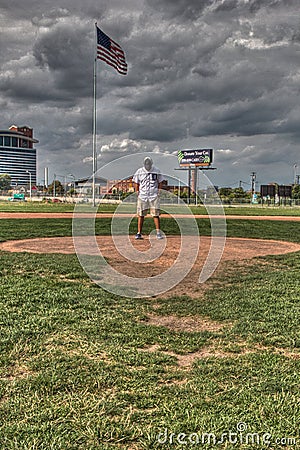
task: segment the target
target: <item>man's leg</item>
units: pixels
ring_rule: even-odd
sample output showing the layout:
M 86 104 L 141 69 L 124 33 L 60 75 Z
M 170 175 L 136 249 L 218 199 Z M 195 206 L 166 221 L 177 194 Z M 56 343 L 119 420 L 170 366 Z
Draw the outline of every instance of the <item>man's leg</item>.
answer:
M 153 218 L 155 226 L 157 232 L 160 232 L 160 217 L 158 216 L 154 216 Z
M 156 235 L 157 239 L 162 239 L 164 238 L 162 232 L 161 234 L 160 225 L 160 219 L 158 215 L 154 216 L 153 217 L 156 230 Z
M 136 237 L 136 239 L 142 239 L 142 231 L 144 220 L 145 213 L 144 208 L 144 203 L 138 196 L 137 203 L 137 209 L 138 223 L 138 227 Z
M 156 230 L 157 237 L 158 239 L 162 239 L 163 237 L 160 230 L 160 204 L 159 197 L 156 198 L 156 199 L 151 202 L 151 214 L 153 218 Z
M 142 234 L 142 230 L 144 221 L 144 216 L 139 215 L 138 218 L 138 234 Z

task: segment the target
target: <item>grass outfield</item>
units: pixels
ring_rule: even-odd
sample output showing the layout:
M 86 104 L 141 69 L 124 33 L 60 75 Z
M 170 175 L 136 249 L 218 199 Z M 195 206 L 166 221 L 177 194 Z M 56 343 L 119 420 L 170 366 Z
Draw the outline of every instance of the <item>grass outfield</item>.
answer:
M 300 253 L 281 256 L 257 258 L 246 264 L 232 261 L 225 263 L 221 272 L 209 281 L 207 288 L 200 298 L 176 297 L 165 299 L 128 299 L 111 295 L 89 281 L 75 255 L 55 255 L 15 254 L 0 252 L 1 281 L 0 286 L 0 411 L 1 415 L 0 434 L 1 449 L 71 449 L 78 450 L 184 448 L 230 449 L 299 448 L 300 323 L 299 304 L 300 280 Z M 26 220 L 0 220 L 0 239 L 71 235 L 71 219 Z M 299 224 L 286 222 L 238 221 L 228 222 L 229 235 L 300 241 Z M 175 315 L 183 326 L 187 318 L 204 318 L 208 328 L 191 331 L 179 327 L 175 330 L 146 323 L 149 313 L 158 317 Z M 109 234 L 110 219 L 97 220 L 97 233 Z M 244 423 L 248 430 L 231 436 L 239 443 L 228 442 L 229 432 L 236 433 L 238 423 Z M 163 227 L 168 232 L 177 232 L 173 221 L 164 218 Z M 209 234 L 209 220 L 200 223 L 202 234 Z M 202 356 L 188 361 L 194 352 Z
M 45 213 L 56 213 L 73 212 L 74 208 L 74 204 L 64 203 L 58 203 L 50 204 L 52 203 L 22 202 L 0 202 L 0 212 L 6 212 L 10 213 L 19 212 L 25 212 L 32 213 L 36 212 Z M 259 216 L 261 215 L 266 216 L 300 216 L 300 206 L 296 207 L 283 206 L 277 207 L 268 207 L 258 205 L 246 206 L 241 207 L 237 206 L 224 206 L 225 215 L 243 215 L 250 216 L 248 215 Z M 100 204 L 98 212 L 101 213 L 113 213 L 116 209 L 118 205 L 110 204 Z M 191 209 L 194 214 L 208 214 L 204 206 L 191 206 Z
M 62 203 L 55 203 L 29 202 L 8 202 L 2 201 L 0 204 L 0 212 L 7 212 L 11 213 L 18 212 L 54 212 L 58 213 L 63 212 L 72 212 L 74 208 L 74 204 Z
M 0 242 L 5 240 L 20 239 L 43 237 L 59 237 L 72 235 L 72 219 L 51 219 L 0 219 Z M 300 242 L 300 224 L 297 222 L 285 222 L 268 220 L 264 222 L 260 220 L 229 220 L 227 222 L 227 236 L 231 237 L 254 238 L 284 240 L 295 242 Z M 110 235 L 111 231 L 111 218 L 100 218 L 96 220 L 96 234 Z M 174 219 L 161 218 L 161 228 L 167 234 L 179 234 L 179 229 Z M 205 235 L 210 235 L 210 219 L 197 219 L 200 234 Z M 150 218 L 145 220 L 145 222 L 143 230 L 145 234 L 150 233 L 153 228 L 153 222 Z M 137 219 L 133 217 L 130 227 L 130 233 L 135 234 L 137 226 Z M 84 219 L 81 219 L 82 223 Z
M 247 206 L 224 206 L 224 211 L 226 215 L 254 216 L 300 216 L 300 207 L 290 207 L 286 206 L 274 207 L 268 207 L 259 205 Z M 205 214 L 207 213 L 206 209 L 202 206 L 196 207 L 191 205 L 191 209 L 194 214 Z

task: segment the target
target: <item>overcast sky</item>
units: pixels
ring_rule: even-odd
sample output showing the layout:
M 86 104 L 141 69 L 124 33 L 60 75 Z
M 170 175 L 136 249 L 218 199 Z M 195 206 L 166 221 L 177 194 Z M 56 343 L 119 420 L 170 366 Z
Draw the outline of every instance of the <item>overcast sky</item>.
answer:
M 11 124 L 32 126 L 39 142 L 38 147 L 39 182 L 44 179 L 43 168 L 48 165 L 51 181 L 54 173 L 62 176 L 71 173 L 78 177 L 91 175 L 93 85 L 94 23 L 123 47 L 128 64 L 128 75 L 124 77 L 100 60 L 97 64 L 97 148 L 99 166 L 119 157 L 146 151 L 158 154 L 172 153 L 185 148 L 213 148 L 216 171 L 209 173 L 212 183 L 221 186 L 238 186 L 240 180 L 250 184 L 250 172 L 256 171 L 258 183 L 278 182 L 289 183 L 293 181 L 296 163 L 300 174 L 300 103 L 299 98 L 300 76 L 300 29 L 299 0 L 84 0 L 0 0 L 0 129 L 7 129 Z M 135 165 L 140 165 L 140 154 Z

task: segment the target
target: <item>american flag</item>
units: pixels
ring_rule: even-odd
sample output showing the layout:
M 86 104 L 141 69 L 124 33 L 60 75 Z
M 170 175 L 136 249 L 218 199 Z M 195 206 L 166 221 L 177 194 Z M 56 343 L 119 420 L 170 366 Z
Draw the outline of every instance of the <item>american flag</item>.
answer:
M 121 47 L 101 30 L 96 26 L 97 34 L 97 59 L 103 60 L 108 64 L 116 69 L 120 74 L 125 75 L 127 74 L 127 64 L 125 59 L 125 55 Z

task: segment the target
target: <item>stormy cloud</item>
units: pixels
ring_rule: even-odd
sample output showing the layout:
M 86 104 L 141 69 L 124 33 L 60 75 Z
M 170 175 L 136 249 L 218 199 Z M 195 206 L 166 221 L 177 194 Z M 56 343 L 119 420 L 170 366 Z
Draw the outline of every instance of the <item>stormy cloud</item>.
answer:
M 48 166 L 51 173 L 73 173 L 78 177 L 89 175 L 91 171 L 93 84 L 93 62 L 95 53 L 94 22 L 106 33 L 120 44 L 125 52 L 129 68 L 127 76 L 121 76 L 103 62 L 97 61 L 97 151 L 100 164 L 116 157 L 143 151 L 174 154 L 178 148 L 211 147 L 215 150 L 214 164 L 218 169 L 212 174 L 212 181 L 218 185 L 230 185 L 235 181 L 248 179 L 252 171 L 257 171 L 259 181 L 286 183 L 292 182 L 293 166 L 300 163 L 299 148 L 300 133 L 298 104 L 300 81 L 299 57 L 300 51 L 300 24 L 296 0 L 185 0 L 112 0 L 108 3 L 100 0 L 60 0 L 27 0 L 26 4 L 20 0 L 2 0 L 0 8 L 1 39 L 0 50 L 0 86 L 1 130 L 13 124 L 32 126 L 38 140 L 39 180 L 43 175 L 43 167 Z

